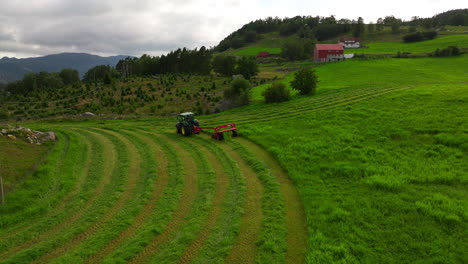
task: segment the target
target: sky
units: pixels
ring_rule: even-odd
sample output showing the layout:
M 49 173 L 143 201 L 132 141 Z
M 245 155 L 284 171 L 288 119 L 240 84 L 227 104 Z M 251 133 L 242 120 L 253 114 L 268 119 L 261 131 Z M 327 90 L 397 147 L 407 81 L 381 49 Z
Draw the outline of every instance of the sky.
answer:
M 342 0 L 325 1 L 321 0 L 185 0 L 0 0 L 0 58 L 5 56 L 21 58 L 39 56 L 64 52 L 85 52 L 104 56 L 117 55 L 128 55 L 139 56 L 146 54 L 157 56 L 181 47 L 193 48 L 202 46 L 209 47 L 217 45 L 222 39 L 248 22 L 267 17 L 291 17 L 299 15 L 324 16 L 334 15 L 338 19 L 344 18 L 353 19 L 363 17 L 365 23 L 374 22 L 380 17 L 391 15 L 409 21 L 412 16 L 431 17 L 435 14 L 454 9 L 467 8 L 466 0 L 397 0 L 387 1 L 365 0 L 360 1 Z

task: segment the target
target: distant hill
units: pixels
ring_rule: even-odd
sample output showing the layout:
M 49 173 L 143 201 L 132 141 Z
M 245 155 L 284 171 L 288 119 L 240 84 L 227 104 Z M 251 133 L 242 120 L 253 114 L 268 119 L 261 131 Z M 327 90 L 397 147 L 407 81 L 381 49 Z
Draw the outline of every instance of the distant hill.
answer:
M 113 67 L 118 63 L 118 61 L 127 57 L 122 55 L 117 56 L 105 57 L 84 53 L 62 53 L 60 54 L 48 55 L 43 57 L 25 58 L 21 59 L 4 57 L 5 58 L 0 59 L 0 83 L 7 83 L 21 79 L 26 73 L 33 72 L 35 73 L 43 71 L 52 72 L 58 72 L 65 68 L 71 68 L 79 71 L 81 78 L 86 71 L 95 66 L 100 65 L 109 65 Z

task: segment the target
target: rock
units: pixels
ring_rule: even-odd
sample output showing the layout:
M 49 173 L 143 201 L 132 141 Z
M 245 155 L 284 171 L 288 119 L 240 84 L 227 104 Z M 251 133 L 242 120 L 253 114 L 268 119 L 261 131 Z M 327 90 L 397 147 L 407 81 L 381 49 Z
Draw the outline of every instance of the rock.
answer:
M 93 117 L 96 115 L 94 113 L 88 112 L 84 112 L 86 113 L 83 113 L 82 112 L 81 117 Z
M 42 142 L 49 141 L 56 141 L 57 139 L 56 134 L 54 132 L 50 131 L 43 133 L 40 135 L 39 134 L 39 138 Z
M 26 140 L 29 144 L 33 144 L 34 142 L 34 141 L 31 137 L 27 137 Z
M 7 134 L 7 130 L 6 129 L 2 129 L 1 132 L 1 134 L 6 135 Z
M 16 137 L 14 135 L 8 134 L 7 137 L 12 140 L 16 140 Z

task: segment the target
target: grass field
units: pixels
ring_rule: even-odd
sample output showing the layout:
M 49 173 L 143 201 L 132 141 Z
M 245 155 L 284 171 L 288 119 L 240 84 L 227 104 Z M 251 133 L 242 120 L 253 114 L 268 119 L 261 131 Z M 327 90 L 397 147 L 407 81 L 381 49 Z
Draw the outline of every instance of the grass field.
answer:
M 10 140 L 5 137 L 0 136 L 0 148 L 2 152 L 0 156 L 0 175 L 3 175 L 4 191 L 8 192 L 26 176 L 30 174 L 34 169 L 34 167 L 39 166 L 41 161 L 46 155 L 48 150 L 51 146 L 49 145 L 32 145 L 27 143 L 20 139 L 14 141 Z
M 368 87 L 389 87 L 410 85 L 427 83 L 448 82 L 461 82 L 466 81 L 465 73 L 468 66 L 468 56 L 464 55 L 452 58 L 429 58 L 407 59 L 384 59 L 364 61 L 358 60 L 349 60 L 342 62 L 329 64 L 315 68 L 319 81 L 317 89 L 317 93 L 321 93 L 338 89 Z M 265 84 L 252 88 L 252 99 L 258 101 L 263 101 L 262 93 L 270 84 Z M 289 73 L 284 79 L 278 80 L 291 89 L 290 82 L 294 79 L 294 73 Z M 293 94 L 297 93 L 291 90 Z
M 398 42 L 386 42 L 364 43 L 369 48 L 349 49 L 345 49 L 345 54 L 395 54 L 398 52 L 425 53 L 432 52 L 439 48 L 440 49 L 445 48 L 449 46 L 457 46 L 460 48 L 468 48 L 468 35 L 456 35 L 440 36 L 435 39 L 425 41 L 409 43 L 404 43 L 402 40 Z
M 467 263 L 468 257 L 466 251 L 468 223 L 467 185 L 468 155 L 468 102 L 467 55 L 451 58 L 357 60 L 325 65 L 315 68 L 321 82 L 316 96 L 295 96 L 291 101 L 278 104 L 257 103 L 218 114 L 198 117 L 204 126 L 235 122 L 242 136 L 218 142 L 203 134 L 188 138 L 175 134 L 175 120 L 164 118 L 75 122 L 32 123 L 24 125 L 35 129 L 56 131 L 60 139 L 37 171 L 7 196 L 7 203 L 0 207 L 0 263 L 351 263 Z M 254 93 L 262 92 L 256 87 Z
M 271 54 L 280 54 L 281 52 L 281 48 L 275 48 L 257 47 L 249 47 L 251 48 L 247 48 L 236 50 L 234 53 L 234 55 L 239 56 L 255 56 L 260 52 L 268 52 Z

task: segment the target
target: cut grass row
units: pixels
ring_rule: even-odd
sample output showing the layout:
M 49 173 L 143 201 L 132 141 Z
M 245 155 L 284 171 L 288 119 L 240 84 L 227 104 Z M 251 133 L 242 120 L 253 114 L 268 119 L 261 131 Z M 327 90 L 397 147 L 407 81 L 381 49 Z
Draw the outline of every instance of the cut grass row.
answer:
M 127 262 L 140 252 L 153 240 L 155 236 L 162 234 L 174 215 L 181 198 L 185 184 L 184 175 L 181 170 L 182 164 L 180 159 L 171 145 L 155 135 L 136 131 L 138 134 L 151 139 L 150 146 L 154 144 L 158 145 L 161 149 L 167 161 L 167 168 L 160 171 L 168 174 L 160 177 L 167 177 L 168 181 L 167 186 L 164 190 L 161 196 L 156 202 L 154 209 L 148 217 L 146 222 L 138 230 L 135 234 L 124 241 L 108 254 L 103 256 L 102 263 L 110 263 Z M 101 258 L 93 259 L 93 263 Z M 157 160 L 156 155 L 152 159 Z
M 119 137 L 130 146 L 129 149 L 131 153 L 129 171 L 129 176 L 131 180 L 127 182 L 123 191 L 122 195 L 112 208 L 106 214 L 102 219 L 95 224 L 83 234 L 66 245 L 50 254 L 50 258 L 56 258 L 53 262 L 69 261 L 76 262 L 80 262 L 84 261 L 84 256 L 89 256 L 94 254 L 105 245 L 111 243 L 125 230 L 134 226 L 138 227 L 139 223 L 135 221 L 139 214 L 145 214 L 142 210 L 153 192 L 156 173 L 156 163 L 152 160 L 148 145 L 138 138 L 121 131 L 108 131 Z M 41 262 L 51 262 L 46 259 Z

